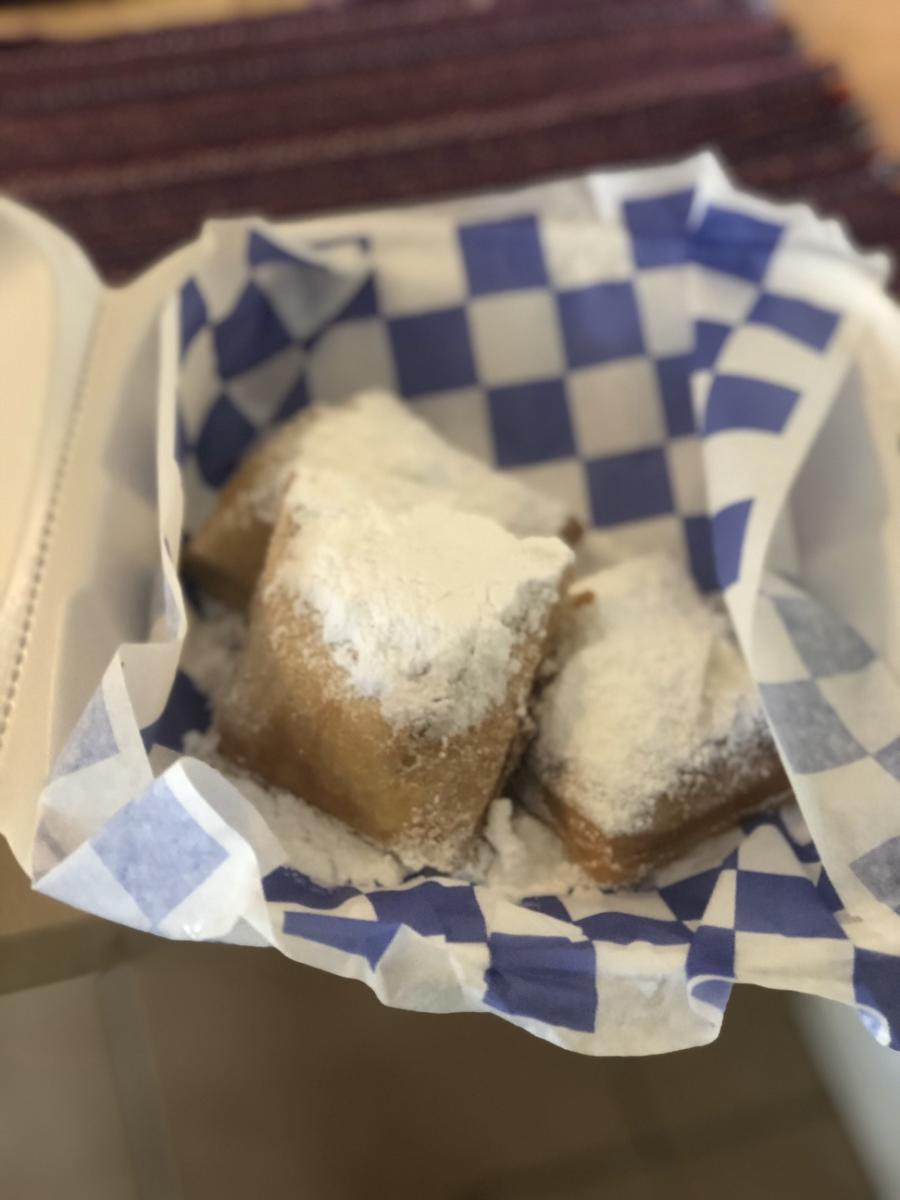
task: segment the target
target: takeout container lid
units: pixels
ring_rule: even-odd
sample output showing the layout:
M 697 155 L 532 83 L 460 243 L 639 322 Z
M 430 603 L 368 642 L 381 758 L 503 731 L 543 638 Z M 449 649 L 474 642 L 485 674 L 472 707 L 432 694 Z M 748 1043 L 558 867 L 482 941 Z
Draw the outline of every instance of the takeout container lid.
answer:
M 180 649 L 159 610 L 148 635 L 148 612 L 173 576 L 182 515 L 172 451 L 179 372 L 179 287 L 195 276 L 211 294 L 225 287 L 217 321 L 237 299 L 216 263 L 248 264 L 234 254 L 262 230 L 279 259 L 309 267 L 313 240 L 369 221 L 389 240 L 456 229 L 457 209 L 449 202 L 418 215 L 400 211 L 269 226 L 253 218 L 211 224 L 199 238 L 123 290 L 104 289 L 80 252 L 44 221 L 8 202 L 0 212 L 0 230 L 19 247 L 10 285 L 34 313 L 35 334 L 50 350 L 51 368 L 16 375 L 36 403 L 18 474 L 20 505 L 4 558 L 7 583 L 0 624 L 0 685 L 6 689 L 5 725 L 0 744 L 0 825 L 26 869 L 31 864 L 38 794 L 55 762 L 46 793 L 62 843 L 53 844 L 43 821 L 41 891 L 118 920 L 151 928 L 134 895 L 111 875 L 92 847 L 124 802 L 157 787 L 141 738 L 165 704 Z M 816 991 L 865 1007 L 882 1038 L 890 1036 L 877 986 L 869 987 L 860 952 L 893 954 L 889 921 L 839 933 L 825 884 L 806 874 L 817 854 L 799 820 L 746 836 L 748 854 L 722 866 L 714 895 L 698 918 L 677 889 L 647 905 L 627 894 L 567 906 L 559 896 L 529 907 L 454 880 L 410 882 L 382 903 L 356 888 L 338 889 L 326 904 L 321 887 L 276 875 L 279 850 L 256 814 L 237 808 L 233 787 L 206 765 L 187 759 L 167 770 L 168 810 L 197 819 L 225 856 L 228 900 L 213 913 L 202 887 L 153 926 L 170 937 L 267 938 L 292 957 L 367 980 L 386 1002 L 412 1007 L 493 1009 L 550 1040 L 593 1053 L 650 1052 L 713 1037 L 733 978 Z M 667 166 L 622 172 L 458 202 L 466 221 L 490 225 L 558 198 L 557 221 L 569 252 L 572 231 L 589 211 L 620 246 L 661 219 L 638 273 L 668 266 L 672 193 L 683 216 L 685 187 L 695 188 L 712 214 L 689 299 L 708 308 L 749 282 L 715 274 L 715 254 L 761 227 L 770 245 L 773 225 L 790 230 L 790 268 L 806 303 L 850 314 L 840 345 L 860 349 L 851 420 L 866 422 L 879 470 L 890 471 L 900 415 L 893 382 L 900 377 L 900 321 L 880 287 L 887 269 L 883 256 L 858 254 L 836 222 L 822 222 L 805 206 L 772 206 L 735 189 L 710 155 Z M 820 933 L 766 927 L 766 914 L 740 888 L 753 873 L 805 889 L 798 916 L 828 928 L 835 955 L 822 958 Z M 730 442 L 746 458 L 719 455 L 710 482 L 713 511 L 727 502 L 737 466 L 756 463 L 755 493 L 773 521 L 780 480 L 775 457 L 763 467 L 739 432 Z M 78 746 L 96 712 L 116 718 L 106 758 L 79 781 Z M 900 663 L 899 627 L 858 606 L 886 660 Z M 806 436 L 813 438 L 827 411 L 827 367 L 837 356 L 820 358 Z M 590 1029 L 578 991 L 595 967 L 605 1008 Z M 752 597 L 728 598 L 739 634 L 746 640 L 755 618 Z M 734 959 L 749 915 L 767 960 Z M 834 596 L 852 599 L 861 590 L 854 571 L 829 576 Z M 879 587 L 899 589 L 898 557 L 887 548 Z M 784 353 L 788 375 L 809 362 L 809 341 Z M 744 372 L 766 374 L 766 358 L 745 351 Z M 626 1049 L 622 1032 L 640 1008 L 642 1023 Z M 778 530 L 787 559 L 796 522 Z M 655 1004 L 673 1023 L 653 1033 Z M 625 229 L 620 212 L 630 203 L 635 224 Z M 431 936 L 447 919 L 449 934 L 442 943 Z M 563 1018 L 570 1000 L 577 1009 L 574 1027 Z M 234 896 L 244 896 L 248 907 L 236 918 Z M 850 442 L 831 436 L 844 459 Z M 752 343 L 772 351 L 771 333 Z M 149 880 L 140 875 L 138 890 L 146 901 Z M 516 1009 L 522 987 L 532 1008 Z M 566 188 L 579 200 L 572 217 Z M 774 838 L 782 859 L 770 863 Z

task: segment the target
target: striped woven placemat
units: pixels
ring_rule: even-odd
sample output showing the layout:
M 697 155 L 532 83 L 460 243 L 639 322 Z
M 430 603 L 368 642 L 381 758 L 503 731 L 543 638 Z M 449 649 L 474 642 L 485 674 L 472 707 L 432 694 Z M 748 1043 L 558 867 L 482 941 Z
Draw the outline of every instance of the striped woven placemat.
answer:
M 718 147 L 741 182 L 776 196 L 808 199 L 824 210 L 846 216 L 862 243 L 900 249 L 900 204 L 859 114 L 835 74 L 806 60 L 780 21 L 736 0 L 430 0 L 378 0 L 243 20 L 94 40 L 6 45 L 0 49 L 0 187 L 49 214 L 79 238 L 110 278 L 127 277 L 191 234 L 208 215 L 254 211 L 276 216 L 413 199 L 526 182 L 596 166 L 673 157 L 704 147 Z

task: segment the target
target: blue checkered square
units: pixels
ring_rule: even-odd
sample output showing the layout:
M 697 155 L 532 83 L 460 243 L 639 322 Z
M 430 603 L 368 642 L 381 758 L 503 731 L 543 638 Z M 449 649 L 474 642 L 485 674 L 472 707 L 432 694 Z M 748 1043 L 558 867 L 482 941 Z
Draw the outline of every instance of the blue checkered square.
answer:
M 596 459 L 586 464 L 587 479 L 593 520 L 599 526 L 607 526 L 650 517 L 673 511 L 674 504 L 664 451 L 658 447 L 622 455 Z
M 833 913 L 841 912 L 844 906 L 824 867 L 822 867 L 816 887 L 817 893 L 827 909 Z
M 502 467 L 534 463 L 575 455 L 575 445 L 565 388 L 560 379 L 539 381 L 490 389 L 487 394 L 490 420 L 493 433 L 497 464 Z
M 357 888 L 350 886 L 327 887 L 319 884 L 303 873 L 295 869 L 283 866 L 269 873 L 263 880 L 263 889 L 266 900 L 271 903 L 296 904 L 307 908 L 320 909 L 333 909 L 339 907 L 346 901 L 361 894 Z
M 192 450 L 183 418 L 180 409 L 176 411 L 175 422 L 175 442 L 174 451 L 176 462 L 181 464 Z
M 856 947 L 854 955 L 853 981 L 855 998 L 858 1004 L 865 1005 L 883 1015 L 891 1031 L 891 1048 L 900 1050 L 900 957 L 885 954 Z
M 790 636 L 794 646 L 810 673 L 817 678 L 862 670 L 873 661 L 874 655 L 867 642 L 850 626 L 837 618 L 824 607 L 807 595 L 776 595 L 773 602 Z
M 661 888 L 660 894 L 677 918 L 682 922 L 698 920 L 704 915 L 720 874 L 719 868 L 696 874 L 685 879 Z
M 281 263 L 295 264 L 304 261 L 274 241 L 266 237 L 256 230 L 251 230 L 247 244 L 247 261 L 253 267 L 272 262 Z
M 177 751 L 182 751 L 184 738 L 188 732 L 207 730 L 211 722 L 212 714 L 209 700 L 184 671 L 178 670 L 163 712 L 152 724 L 141 731 L 142 740 L 148 751 L 155 743 Z
M 885 747 L 880 750 L 875 756 L 880 765 L 887 771 L 897 779 L 900 780 L 900 736 Z
M 685 519 L 685 531 L 692 573 L 699 587 L 704 591 L 725 590 L 739 579 L 744 537 L 752 505 L 751 500 L 737 502 L 721 510 L 711 518 L 707 516 L 692 516 Z
M 698 370 L 708 369 L 714 366 L 731 331 L 731 326 L 706 320 L 700 320 L 695 323 L 695 346 L 691 365 Z
M 182 360 L 198 332 L 208 323 L 208 313 L 205 300 L 195 280 L 189 279 L 181 289 L 180 298 L 180 353 Z
M 695 432 L 695 424 L 692 401 L 690 374 L 693 365 L 691 355 L 685 354 L 658 359 L 655 365 L 660 394 L 662 400 L 667 430 L 671 437 L 691 435 Z
M 430 393 L 467 387 L 477 382 L 466 313 L 461 307 L 390 319 L 387 323 L 401 392 L 404 397 L 411 398 Z
M 525 288 L 547 286 L 547 278 L 537 221 L 532 215 L 527 215 L 482 223 L 463 225 L 459 228 L 459 237 L 470 290 L 473 295 L 491 294 Z
M 98 689 L 91 698 L 53 766 L 53 777 L 58 778 L 109 758 L 118 753 L 119 747 L 113 731 L 102 690 Z
M 91 843 L 96 854 L 154 926 L 194 891 L 227 859 L 227 852 L 185 810 L 161 776 L 139 796 L 120 809 L 102 828 Z
M 484 999 L 491 1007 L 511 1015 L 530 1018 L 573 1030 L 590 1031 L 594 1029 L 597 1006 L 595 947 L 589 942 L 574 943 L 562 938 L 492 934 L 488 940 L 492 963 L 485 975 L 487 988 Z
M 204 480 L 212 487 L 219 487 L 226 482 L 236 468 L 257 434 L 256 428 L 225 395 L 221 395 L 211 407 L 195 447 L 197 465 Z
M 696 932 L 688 953 L 687 968 L 690 978 L 702 975 L 712 975 L 733 978 L 735 971 L 735 933 L 733 928 L 702 925 Z
M 724 980 L 706 979 L 694 985 L 691 990 L 694 997 L 705 1003 L 715 1007 L 724 1012 L 733 989 L 733 983 Z
M 712 519 L 712 543 L 719 586 L 724 589 L 739 579 L 744 539 L 753 501 L 744 499 L 727 506 L 716 513 Z
M 686 944 L 691 941 L 691 932 L 679 921 L 662 919 L 622 912 L 602 912 L 575 922 L 591 940 L 623 945 L 641 941 L 656 945 L 671 945 Z
M 685 519 L 684 526 L 691 572 L 700 590 L 706 592 L 722 590 L 724 585 L 720 583 L 713 540 L 713 522 L 708 516 L 690 516 Z
M 676 265 L 686 260 L 686 238 L 688 218 L 694 195 L 694 190 L 682 190 L 660 196 L 626 201 L 623 207 L 623 214 L 633 242 L 633 252 L 636 265 L 642 269 Z
M 853 871 L 875 897 L 892 909 L 900 913 L 900 835 L 887 840 L 851 863 Z
M 747 318 L 748 322 L 774 328 L 820 352 L 826 349 L 839 323 L 839 318 L 837 314 L 807 302 L 770 293 L 762 293 Z
M 709 393 L 704 422 L 704 433 L 708 435 L 735 429 L 754 429 L 774 433 L 782 433 L 799 397 L 799 392 L 767 381 L 744 376 L 722 374 L 715 377 Z
M 589 366 L 645 353 L 637 304 L 632 284 L 628 282 L 612 282 L 558 293 L 558 305 L 567 363 L 572 368 Z
M 525 897 L 519 902 L 523 907 L 568 924 L 571 919 L 567 909 L 559 897 L 550 895 Z
M 398 926 L 385 924 L 380 922 L 289 910 L 284 913 L 283 932 L 287 935 L 300 938 L 365 958 L 371 967 L 375 968 L 396 934 Z
M 783 232 L 782 226 L 712 205 L 707 210 L 692 239 L 691 256 L 694 261 L 706 267 L 755 283 L 763 279 L 773 254 Z
M 737 874 L 736 891 L 735 928 L 740 932 L 771 933 L 793 937 L 816 938 L 843 938 L 843 933 L 837 921 L 823 906 L 812 882 L 807 877 L 741 870 Z
M 865 752 L 850 732 L 814 682 L 806 679 L 792 682 L 760 684 L 760 690 L 766 711 L 791 768 L 800 775 L 833 769 L 865 757 Z
M 349 301 L 333 318 L 336 323 L 375 317 L 380 313 L 376 279 L 373 275 L 366 279 L 361 287 Z
M 244 289 L 231 313 L 214 326 L 214 340 L 219 373 L 223 379 L 231 379 L 259 365 L 291 343 L 291 338 L 285 330 L 265 294 L 252 281 Z
M 487 933 L 484 918 L 473 890 L 465 886 L 447 886 L 431 880 L 415 887 L 399 891 L 381 890 L 372 893 L 370 900 L 377 916 L 380 920 L 395 924 L 403 923 L 424 936 L 444 936 L 449 942 L 484 943 Z

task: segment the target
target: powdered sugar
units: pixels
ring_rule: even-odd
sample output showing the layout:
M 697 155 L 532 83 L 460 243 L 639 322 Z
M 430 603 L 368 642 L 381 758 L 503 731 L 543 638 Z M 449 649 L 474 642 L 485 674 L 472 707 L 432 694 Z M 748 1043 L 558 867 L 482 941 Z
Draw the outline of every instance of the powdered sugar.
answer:
M 513 898 L 531 895 L 561 895 L 583 886 L 596 890 L 596 883 L 576 864 L 572 862 L 563 843 L 551 828 L 529 812 L 516 808 L 509 799 L 502 798 L 493 802 L 488 812 L 483 837 L 469 867 L 463 873 L 475 882 L 481 882 Z
M 349 827 L 289 792 L 268 785 L 239 770 L 219 754 L 217 735 L 213 732 L 187 735 L 185 750 L 219 770 L 261 814 L 284 849 L 286 864 L 303 873 L 322 886 L 331 887 L 349 884 L 362 888 L 398 885 L 411 870 L 395 855 L 355 834 Z
M 670 785 L 680 770 L 703 770 L 711 753 L 725 751 L 735 763 L 751 753 L 765 726 L 743 661 L 729 634 L 725 614 L 698 596 L 682 568 L 662 555 L 629 561 L 578 583 L 576 590 L 592 589 L 597 602 L 577 608 L 561 674 L 547 687 L 539 704 L 541 729 L 528 757 L 542 777 L 575 792 L 585 813 L 609 834 L 641 831 L 652 815 L 654 797 Z M 349 883 L 359 887 L 394 886 L 425 863 L 408 849 L 397 855 L 374 845 L 293 794 L 268 787 L 240 772 L 219 756 L 215 733 L 189 735 L 185 749 L 220 769 L 261 813 L 284 846 L 286 861 L 326 887 Z M 511 898 L 545 894 L 557 895 L 594 884 L 568 858 L 561 840 L 543 821 L 502 798 L 490 806 L 483 832 L 456 876 L 500 890 Z M 205 620 L 193 622 L 182 665 L 215 705 L 227 690 L 246 631 L 242 616 L 214 609 Z
M 557 793 L 571 798 L 598 829 L 611 836 L 642 832 L 651 823 L 656 801 L 685 773 L 700 772 L 724 752 L 738 764 L 743 751 L 759 742 L 764 726 L 752 682 L 737 646 L 731 641 L 726 617 L 700 598 L 684 570 L 663 555 L 637 558 L 579 581 L 578 590 L 591 590 L 595 600 L 577 608 L 566 661 L 560 673 L 541 696 L 537 713 L 539 732 L 527 759 L 534 774 Z
M 505 698 L 518 646 L 541 631 L 557 597 L 562 574 L 572 562 L 572 552 L 557 538 L 516 538 L 491 520 L 431 503 L 391 512 L 368 497 L 366 489 L 334 471 L 299 472 L 286 497 L 285 507 L 296 526 L 269 587 L 286 591 L 298 606 L 314 611 L 320 617 L 323 638 L 359 695 L 377 698 L 384 716 L 394 726 L 425 728 L 438 739 L 473 728 Z
M 558 534 L 569 518 L 565 506 L 556 499 L 535 491 L 507 474 L 497 472 L 449 444 L 399 400 L 385 392 L 368 391 L 335 408 L 321 407 L 304 413 L 273 438 L 272 470 L 265 473 L 254 487 L 251 502 L 260 519 L 273 524 L 280 499 L 295 469 L 337 471 L 365 483 L 369 493 L 388 506 L 402 506 L 405 484 L 409 500 L 421 502 L 429 498 L 453 508 L 489 516 L 518 536 Z
M 285 850 L 285 862 L 323 886 L 394 887 L 420 867 L 440 865 L 424 861 L 408 850 L 396 855 L 360 836 L 344 824 L 289 792 L 268 786 L 236 768 L 220 755 L 215 728 L 205 733 L 189 733 L 183 749 L 219 770 L 261 814 Z M 458 877 L 495 888 L 512 898 L 538 894 L 562 894 L 578 886 L 596 887 L 566 856 L 565 848 L 555 833 L 533 815 L 515 808 L 509 799 L 498 799 L 489 807 L 483 835 L 474 842 L 465 863 L 454 872 Z M 193 621 L 182 665 L 215 705 L 228 689 L 247 630 L 242 616 L 214 608 L 204 620 Z

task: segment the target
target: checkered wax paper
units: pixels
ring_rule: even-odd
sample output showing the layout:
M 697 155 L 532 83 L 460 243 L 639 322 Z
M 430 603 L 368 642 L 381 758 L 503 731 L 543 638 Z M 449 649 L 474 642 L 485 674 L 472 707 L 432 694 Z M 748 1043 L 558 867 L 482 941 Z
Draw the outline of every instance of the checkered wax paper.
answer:
M 596 175 L 507 194 L 397 211 L 314 220 L 278 229 L 254 220 L 209 226 L 201 266 L 184 284 L 163 323 L 164 365 L 159 417 L 159 569 L 146 642 L 121 646 L 60 756 L 43 796 L 34 862 L 39 890 L 107 917 L 169 937 L 271 943 L 293 958 L 366 981 L 387 1004 L 424 1010 L 488 1010 L 565 1047 L 596 1054 L 658 1052 L 714 1039 L 734 981 L 810 992 L 855 1005 L 878 1040 L 900 1046 L 900 692 L 898 499 L 876 431 L 885 387 L 875 387 L 872 310 L 884 306 L 885 260 L 856 253 L 840 228 L 801 206 L 776 206 L 744 195 L 706 154 L 675 166 Z M 209 701 L 179 658 L 187 616 L 175 563 L 182 535 L 195 529 L 238 462 L 263 431 L 313 402 L 335 401 L 374 384 L 395 390 L 450 439 L 506 471 L 562 497 L 589 528 L 588 551 L 602 559 L 660 546 L 684 557 L 702 589 L 724 593 L 800 803 L 751 820 L 639 889 L 605 893 L 596 887 L 514 901 L 497 891 L 431 872 L 390 888 L 328 887 L 296 870 L 256 810 L 212 767 L 179 753 L 185 731 L 209 724 Z

